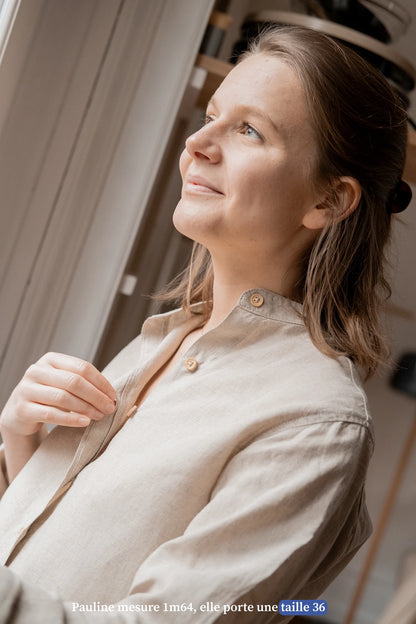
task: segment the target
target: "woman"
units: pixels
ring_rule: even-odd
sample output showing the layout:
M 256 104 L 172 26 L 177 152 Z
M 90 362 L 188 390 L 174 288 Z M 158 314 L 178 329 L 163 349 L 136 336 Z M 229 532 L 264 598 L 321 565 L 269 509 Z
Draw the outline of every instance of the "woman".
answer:
M 176 229 L 197 242 L 187 277 L 164 297 L 182 297 L 182 309 L 147 319 L 140 335 L 100 374 L 91 365 L 66 355 L 48 354 L 28 370 L 5 407 L 0 421 L 5 445 L 4 472 L 13 483 L 6 489 L 0 513 L 2 564 L 4 604 L 0 622 L 25 623 L 28 612 L 43 622 L 141 622 L 289 621 L 290 616 L 277 613 L 279 600 L 315 598 L 346 564 L 371 532 L 362 489 L 373 444 L 372 426 L 357 368 L 370 375 L 386 355 L 376 316 L 384 281 L 381 256 L 390 232 L 391 213 L 405 206 L 400 182 L 406 147 L 406 115 L 386 81 L 360 58 L 323 35 L 297 28 L 267 32 L 225 79 L 208 105 L 205 125 L 188 139 L 180 163 L 184 191 L 173 216 Z M 61 425 L 45 437 L 44 422 Z

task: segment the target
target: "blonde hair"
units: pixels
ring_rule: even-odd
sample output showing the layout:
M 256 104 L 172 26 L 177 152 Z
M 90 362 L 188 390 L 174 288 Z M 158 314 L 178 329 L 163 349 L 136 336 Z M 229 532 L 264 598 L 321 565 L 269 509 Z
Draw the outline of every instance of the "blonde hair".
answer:
M 407 115 L 395 93 L 381 74 L 355 53 L 325 35 L 299 27 L 272 28 L 262 33 L 242 58 L 255 54 L 272 55 L 286 62 L 299 76 L 307 99 L 318 148 L 318 160 L 314 177 L 317 188 L 326 188 L 336 216 L 336 192 L 330 192 L 339 176 L 351 176 L 360 182 L 362 194 L 358 208 L 342 221 L 333 220 L 325 227 L 302 259 L 302 275 L 297 287 L 303 306 L 303 319 L 312 340 L 319 350 L 332 357 L 344 355 L 354 360 L 369 377 L 379 364 L 388 360 L 387 343 L 379 324 L 378 313 L 381 304 L 391 293 L 384 271 L 384 249 L 390 235 L 391 221 L 389 202 L 404 166 L 407 131 Z M 204 314 L 208 319 L 212 303 L 213 273 L 209 251 L 195 242 L 188 268 L 156 296 L 160 299 L 178 302 L 189 314 L 191 303 L 204 301 Z

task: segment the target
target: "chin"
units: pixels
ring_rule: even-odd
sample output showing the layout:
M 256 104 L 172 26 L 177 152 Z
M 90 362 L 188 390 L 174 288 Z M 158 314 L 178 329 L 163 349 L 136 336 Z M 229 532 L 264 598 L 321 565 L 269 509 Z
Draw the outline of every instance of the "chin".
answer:
M 209 227 L 206 221 L 206 216 L 200 213 L 196 213 L 194 208 L 182 199 L 181 198 L 173 214 L 172 220 L 175 228 L 178 232 L 196 242 L 203 244 L 206 237 L 204 235 Z
M 186 227 L 186 223 L 187 219 L 184 219 L 182 207 L 182 198 L 178 203 L 175 209 L 172 217 L 172 221 L 175 228 L 178 232 L 182 234 L 187 235 L 184 229 L 184 225 Z

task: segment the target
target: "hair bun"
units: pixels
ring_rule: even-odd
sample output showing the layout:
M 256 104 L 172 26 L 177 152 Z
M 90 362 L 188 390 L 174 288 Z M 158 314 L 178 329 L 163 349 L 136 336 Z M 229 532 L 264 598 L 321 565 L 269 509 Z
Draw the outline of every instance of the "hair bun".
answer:
M 391 199 L 389 203 L 389 213 L 398 213 L 404 211 L 410 203 L 412 196 L 412 191 L 410 187 L 406 182 L 401 179 L 399 179 L 392 193 Z

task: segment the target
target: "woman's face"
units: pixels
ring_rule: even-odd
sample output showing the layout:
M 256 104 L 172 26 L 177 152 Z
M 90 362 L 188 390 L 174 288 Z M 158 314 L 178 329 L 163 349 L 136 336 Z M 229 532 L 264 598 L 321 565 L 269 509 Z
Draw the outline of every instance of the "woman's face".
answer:
M 185 235 L 207 247 L 212 255 L 232 252 L 234 260 L 240 253 L 247 257 L 279 261 L 283 253 L 293 259 L 310 241 L 310 231 L 305 238 L 304 216 L 317 200 L 311 181 L 316 148 L 305 97 L 299 80 L 291 68 L 279 59 L 261 54 L 257 54 L 243 61 L 230 72 L 215 93 L 207 108 L 205 125 L 187 139 L 185 148 L 180 159 L 180 169 L 183 181 L 182 195 L 174 214 L 174 226 Z

